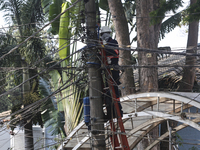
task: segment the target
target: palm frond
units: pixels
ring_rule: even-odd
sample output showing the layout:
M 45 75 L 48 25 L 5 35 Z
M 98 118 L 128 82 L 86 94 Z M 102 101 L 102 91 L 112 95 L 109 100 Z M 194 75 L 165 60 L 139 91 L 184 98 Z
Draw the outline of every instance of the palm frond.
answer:
M 162 39 L 166 36 L 164 35 L 174 30 L 174 28 L 178 26 L 180 24 L 182 17 L 182 12 L 180 12 L 176 14 L 171 17 L 165 21 L 161 24 L 160 35 L 160 39 Z
M 56 135 L 61 134 L 61 135 L 65 134 L 64 129 L 64 117 L 62 113 L 58 111 L 57 106 L 56 100 L 54 96 L 53 96 L 49 98 L 42 107 L 43 111 L 42 113 L 42 117 L 45 127 L 50 127 L 50 131 L 48 132 L 52 132 L 53 135 Z M 50 88 L 50 86 L 47 81 L 42 78 L 40 78 L 39 82 L 39 86 L 40 92 L 43 97 L 49 96 L 52 92 Z
M 41 4 L 43 11 L 44 15 L 45 14 L 49 13 L 49 8 L 50 6 L 53 2 L 53 0 L 41 0 Z
M 46 80 L 41 77 L 40 78 L 39 82 L 40 88 L 39 86 L 41 94 L 45 97 L 51 95 L 52 93 L 51 88 L 50 90 L 50 86 Z M 55 110 L 56 109 L 57 111 L 57 106 L 56 99 L 53 95 L 52 97 L 50 97 L 51 102 L 53 105 Z

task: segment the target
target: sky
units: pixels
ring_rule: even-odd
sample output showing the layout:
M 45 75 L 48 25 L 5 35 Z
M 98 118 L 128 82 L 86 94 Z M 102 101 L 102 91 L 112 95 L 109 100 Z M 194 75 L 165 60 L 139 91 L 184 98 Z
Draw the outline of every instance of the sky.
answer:
M 180 49 L 184 49 L 186 47 L 187 43 L 187 34 L 188 36 L 187 31 L 188 27 L 184 26 L 183 27 L 179 28 L 181 27 L 176 27 L 173 31 L 165 35 L 165 38 L 160 41 L 158 45 L 158 47 L 170 46 L 172 50 Z M 2 12 L 0 12 L 0 28 L 5 27 L 9 26 L 7 25 L 6 25 L 4 21 Z M 183 0 L 185 4 L 186 7 L 189 3 L 189 0 Z M 136 47 L 137 46 L 136 42 L 131 45 L 132 47 Z M 198 43 L 200 43 L 200 38 L 199 41 Z M 182 7 L 181 9 L 183 9 Z

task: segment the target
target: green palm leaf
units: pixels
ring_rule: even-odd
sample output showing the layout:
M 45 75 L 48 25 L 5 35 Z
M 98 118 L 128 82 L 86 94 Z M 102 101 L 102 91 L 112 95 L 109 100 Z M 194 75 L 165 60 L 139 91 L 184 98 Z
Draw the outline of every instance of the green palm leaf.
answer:
M 44 15 L 45 14 L 49 13 L 49 8 L 51 3 L 53 3 L 53 0 L 41 0 L 41 4 L 43 11 Z
M 180 12 L 176 14 L 171 17 L 165 21 L 161 24 L 160 35 L 160 39 L 164 39 L 166 33 L 168 33 L 174 30 L 176 26 L 177 27 L 179 25 L 182 19 L 182 12 Z
M 50 131 L 48 131 L 52 133 L 52 135 L 59 135 L 57 134 L 65 135 L 64 128 L 64 117 L 62 113 L 58 111 L 56 102 L 56 98 L 53 96 L 49 98 L 42 107 L 43 110 L 42 117 L 45 127 L 50 127 Z M 40 92 L 43 97 L 46 97 L 52 94 L 52 91 L 50 90 L 50 86 L 47 81 L 46 81 L 42 78 L 40 78 L 39 82 L 39 86 Z

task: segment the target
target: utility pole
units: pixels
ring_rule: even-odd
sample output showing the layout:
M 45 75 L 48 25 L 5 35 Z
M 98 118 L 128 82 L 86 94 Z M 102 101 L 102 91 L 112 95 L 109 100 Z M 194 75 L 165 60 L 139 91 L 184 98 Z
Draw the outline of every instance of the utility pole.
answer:
M 87 53 L 88 55 L 88 66 L 89 86 L 89 90 L 90 106 L 91 126 L 92 145 L 92 149 L 95 150 L 104 150 L 106 149 L 105 138 L 104 126 L 103 117 L 103 112 L 102 95 L 101 93 L 102 89 L 100 65 L 101 64 L 98 58 L 97 57 L 97 49 L 94 47 L 89 49 Z M 87 42 L 88 47 L 90 47 L 90 45 L 94 45 L 97 39 L 96 24 L 97 26 L 96 19 L 96 7 L 95 0 L 84 0 L 85 2 L 86 28 L 87 35 L 87 39 L 86 44 Z

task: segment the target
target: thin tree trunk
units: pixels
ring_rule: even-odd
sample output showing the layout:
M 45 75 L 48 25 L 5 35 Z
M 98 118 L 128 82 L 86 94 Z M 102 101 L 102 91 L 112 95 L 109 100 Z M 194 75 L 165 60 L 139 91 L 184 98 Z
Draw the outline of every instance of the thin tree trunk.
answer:
M 24 133 L 25 137 L 24 135 L 25 141 L 25 150 L 29 150 L 33 149 L 33 140 L 32 125 L 32 120 L 26 120 L 25 124 L 27 124 L 24 127 Z M 28 81 L 25 83 L 24 83 L 22 87 L 23 91 L 23 98 L 26 97 L 24 96 L 30 92 L 30 82 Z M 23 69 L 23 82 L 24 82 L 29 79 L 29 70 Z M 20 61 L 22 62 L 22 66 L 25 67 L 28 65 L 26 64 L 25 60 Z
M 114 23 L 116 34 L 116 38 L 120 47 L 122 48 L 126 48 L 130 46 L 130 42 L 128 25 L 124 10 L 123 9 L 123 8 L 121 0 L 108 0 L 109 7 L 111 12 L 113 21 Z M 129 94 L 135 93 L 135 86 L 134 82 L 133 69 L 129 68 L 128 69 L 124 69 L 124 72 L 123 72 L 121 77 L 120 80 L 122 84 L 121 86 L 121 90 L 122 96 Z M 120 50 L 119 55 L 119 65 L 123 66 L 124 65 L 130 65 L 132 64 L 131 57 L 131 52 L 129 51 Z
M 25 142 L 25 150 L 34 150 L 33 139 L 32 125 L 32 121 L 30 120 L 31 121 L 27 123 L 24 127 Z
M 198 21 L 194 21 L 190 23 L 189 24 L 188 36 L 187 47 L 186 53 L 196 53 L 197 49 L 198 35 L 199 23 L 199 19 Z M 195 72 L 196 68 L 194 67 L 187 67 L 183 69 L 183 76 L 182 81 L 180 85 L 179 91 L 190 92 L 192 91 L 194 84 L 195 76 Z M 196 64 L 196 56 L 186 56 L 185 66 L 186 65 L 187 65 L 191 66 Z M 195 3 L 198 1 L 196 0 L 190 0 L 190 5 Z

